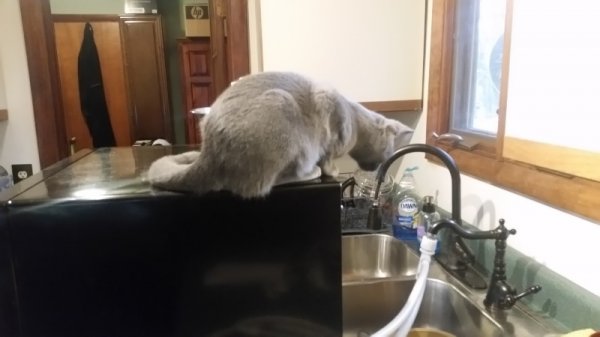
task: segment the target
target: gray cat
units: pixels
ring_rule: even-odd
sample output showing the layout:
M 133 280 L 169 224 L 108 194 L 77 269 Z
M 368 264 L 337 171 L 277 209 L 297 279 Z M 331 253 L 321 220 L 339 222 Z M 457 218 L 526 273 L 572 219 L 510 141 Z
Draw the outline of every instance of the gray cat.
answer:
M 151 164 L 148 173 L 148 179 L 152 186 L 164 189 L 202 194 L 210 191 L 227 190 L 244 198 L 262 197 L 268 194 L 275 185 L 318 178 L 322 174 L 335 176 L 339 173 L 332 160 L 348 154 L 355 160 L 361 169 L 373 171 L 399 146 L 407 144 L 414 131 L 400 122 L 385 117 L 345 98 L 332 88 L 321 85 L 299 74 L 290 72 L 263 72 L 243 77 L 229 87 L 218 97 L 201 123 L 202 140 L 200 150 L 162 157 Z

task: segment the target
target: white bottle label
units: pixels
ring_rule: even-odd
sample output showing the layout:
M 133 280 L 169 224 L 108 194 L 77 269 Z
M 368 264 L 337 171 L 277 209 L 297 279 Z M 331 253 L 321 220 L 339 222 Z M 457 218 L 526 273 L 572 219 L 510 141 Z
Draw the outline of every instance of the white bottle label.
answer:
M 406 197 L 399 202 L 398 207 L 398 215 L 397 220 L 400 225 L 409 228 L 415 228 L 415 217 L 418 212 L 418 204 L 416 199 L 412 197 Z

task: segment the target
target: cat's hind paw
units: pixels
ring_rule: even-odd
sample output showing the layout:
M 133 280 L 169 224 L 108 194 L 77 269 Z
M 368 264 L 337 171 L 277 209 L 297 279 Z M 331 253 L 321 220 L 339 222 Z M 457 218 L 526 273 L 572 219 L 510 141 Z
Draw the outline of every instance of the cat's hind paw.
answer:
M 303 177 L 302 176 L 301 181 L 306 181 L 315 179 L 319 178 L 322 174 L 322 171 L 320 167 L 319 166 L 315 166 L 314 169 Z
M 329 161 L 321 165 L 322 174 L 332 177 L 336 177 L 339 175 L 339 171 L 335 164 L 332 163 L 334 162 Z

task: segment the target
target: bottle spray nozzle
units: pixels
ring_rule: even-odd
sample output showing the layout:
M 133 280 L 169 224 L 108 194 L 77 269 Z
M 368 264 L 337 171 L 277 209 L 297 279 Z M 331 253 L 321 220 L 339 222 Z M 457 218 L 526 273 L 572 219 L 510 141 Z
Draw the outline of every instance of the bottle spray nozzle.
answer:
M 419 166 L 415 166 L 413 167 L 409 167 L 405 169 L 405 173 L 411 173 L 419 168 L 417 167 Z

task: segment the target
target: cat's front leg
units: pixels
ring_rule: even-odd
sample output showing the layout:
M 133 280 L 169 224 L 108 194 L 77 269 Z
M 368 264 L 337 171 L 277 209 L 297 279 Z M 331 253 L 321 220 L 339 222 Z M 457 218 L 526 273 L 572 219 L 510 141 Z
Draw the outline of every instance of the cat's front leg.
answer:
M 322 159 L 318 164 L 321 169 L 322 173 L 328 176 L 335 177 L 339 176 L 339 171 L 331 158 L 325 158 L 327 159 Z

